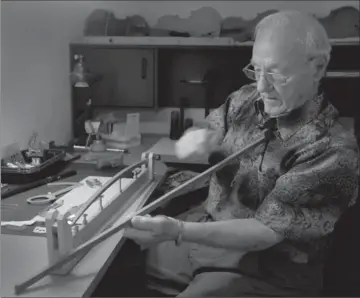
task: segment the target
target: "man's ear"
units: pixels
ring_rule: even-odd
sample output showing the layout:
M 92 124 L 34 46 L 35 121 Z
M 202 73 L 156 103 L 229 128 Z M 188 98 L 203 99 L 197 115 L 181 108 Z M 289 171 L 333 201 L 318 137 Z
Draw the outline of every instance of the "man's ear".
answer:
M 313 59 L 312 64 L 313 75 L 314 79 L 318 82 L 325 76 L 328 63 L 328 59 L 327 58 L 323 56 L 320 56 Z

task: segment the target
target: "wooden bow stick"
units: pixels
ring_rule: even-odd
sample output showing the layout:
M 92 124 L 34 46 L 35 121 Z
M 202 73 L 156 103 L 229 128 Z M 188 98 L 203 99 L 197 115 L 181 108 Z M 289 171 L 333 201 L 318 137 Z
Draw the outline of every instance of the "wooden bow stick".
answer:
M 112 227 L 90 240 L 77 247 L 73 252 L 59 260 L 59 261 L 49 266 L 24 282 L 15 286 L 15 294 L 18 294 L 22 292 L 30 286 L 43 278 L 49 274 L 54 270 L 59 268 L 76 257 L 91 249 L 95 246 L 119 231 L 130 225 L 133 217 L 145 215 L 153 211 L 173 198 L 181 190 L 203 178 L 221 169 L 229 163 L 247 151 L 266 141 L 272 134 L 272 132 L 268 130 L 264 130 L 264 136 L 240 150 L 227 157 L 223 160 L 196 176 L 175 188 L 143 208 L 134 213 L 131 217 L 124 218 L 116 227 Z

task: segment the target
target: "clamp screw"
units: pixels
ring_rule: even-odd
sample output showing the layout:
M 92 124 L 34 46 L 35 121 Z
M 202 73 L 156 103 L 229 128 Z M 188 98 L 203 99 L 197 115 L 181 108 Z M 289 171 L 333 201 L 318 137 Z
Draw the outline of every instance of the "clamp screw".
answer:
M 83 217 L 83 223 L 85 226 L 88 222 L 87 221 L 87 214 L 84 214 Z
M 100 208 L 101 212 L 104 208 L 102 202 L 103 195 L 102 197 L 101 195 L 99 199 Z

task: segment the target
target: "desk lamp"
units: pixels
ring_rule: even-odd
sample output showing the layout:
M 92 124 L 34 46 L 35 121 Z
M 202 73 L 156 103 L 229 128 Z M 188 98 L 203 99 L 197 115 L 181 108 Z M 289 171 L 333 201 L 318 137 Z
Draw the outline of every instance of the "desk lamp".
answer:
M 74 66 L 73 70 L 70 74 L 71 85 L 75 88 L 89 88 L 98 81 L 100 80 L 101 76 L 90 72 L 88 70 L 85 66 L 84 60 L 84 56 L 75 54 L 73 59 L 77 60 Z M 74 122 L 79 123 L 85 121 L 84 125 L 88 127 L 89 125 L 92 126 L 91 122 L 92 121 L 87 121 L 92 107 L 92 102 L 90 97 L 86 104 L 86 108 Z M 95 129 L 92 127 L 91 128 L 92 133 L 89 134 L 85 147 L 88 147 L 91 135 L 96 135 L 96 141 L 90 146 L 97 151 L 103 151 L 104 146 L 103 142 L 99 138 L 98 129 L 100 128 Z
M 71 81 L 73 86 L 77 88 L 87 88 L 89 87 L 98 81 L 101 77 L 101 75 L 96 74 L 89 72 L 87 68 L 85 66 L 84 60 L 84 56 L 75 54 L 73 59 L 77 60 L 76 64 L 74 66 L 73 70 L 70 75 Z

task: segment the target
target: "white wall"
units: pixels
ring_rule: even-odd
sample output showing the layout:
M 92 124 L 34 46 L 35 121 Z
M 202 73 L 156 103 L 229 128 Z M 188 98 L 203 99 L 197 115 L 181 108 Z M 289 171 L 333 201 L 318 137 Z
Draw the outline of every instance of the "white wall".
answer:
M 290 8 L 314 13 L 320 16 L 326 16 L 332 9 L 342 6 L 349 5 L 359 7 L 358 1 L 183 1 L 5 1 L 1 1 L 1 125 L 1 148 L 12 142 L 19 142 L 22 147 L 26 146 L 29 137 L 33 131 L 37 131 L 41 139 L 45 141 L 55 140 L 58 144 L 69 141 L 71 133 L 70 90 L 68 80 L 69 68 L 68 45 L 71 40 L 81 35 L 85 18 L 96 8 L 112 9 L 118 18 L 134 14 L 139 14 L 145 17 L 150 25 L 154 25 L 159 17 L 165 14 L 178 14 L 184 18 L 189 16 L 191 11 L 204 6 L 211 6 L 218 10 L 223 17 L 234 16 L 241 16 L 245 18 L 252 18 L 258 13 L 270 9 L 281 9 Z

